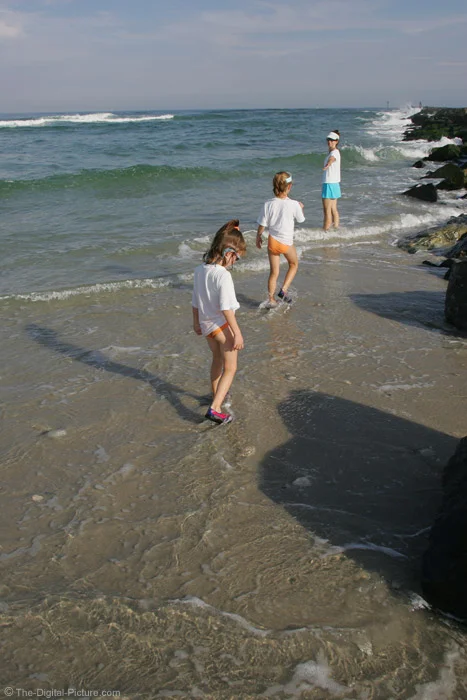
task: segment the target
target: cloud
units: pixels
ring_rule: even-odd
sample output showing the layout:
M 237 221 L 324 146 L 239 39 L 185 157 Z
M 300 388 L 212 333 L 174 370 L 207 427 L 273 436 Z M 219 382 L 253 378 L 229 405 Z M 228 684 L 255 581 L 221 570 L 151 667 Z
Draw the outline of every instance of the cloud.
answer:
M 438 68 L 436 79 L 443 82 L 443 89 L 454 84 L 464 61 L 459 38 L 465 30 L 467 13 L 434 19 L 434 5 L 416 20 L 410 17 L 410 4 L 396 11 L 393 0 L 290 0 L 286 3 L 269 0 L 225 0 L 216 6 L 211 0 L 176 0 L 183 5 L 183 15 L 171 6 L 144 0 L 135 0 L 131 3 L 71 0 L 8 0 L 9 10 L 0 2 L 0 38 L 3 74 L 0 78 L 0 89 L 10 105 L 27 105 L 35 93 L 42 105 L 55 104 L 65 109 L 70 104 L 128 106 L 161 103 L 174 106 L 213 104 L 232 106 L 239 104 L 272 104 L 279 99 L 288 104 L 337 101 L 342 104 L 371 104 L 378 98 L 396 100 L 395 94 L 412 94 L 415 83 L 421 95 L 425 78 L 419 63 L 424 59 L 432 65 L 442 59 L 454 69 Z M 427 40 L 423 33 L 437 30 L 436 42 Z
M 396 24 L 399 24 L 402 32 L 409 34 L 419 34 L 434 31 L 440 32 L 443 28 L 445 28 L 467 23 L 467 14 L 461 15 L 443 17 L 438 17 L 433 19 L 411 20 L 401 20 Z
M 396 19 L 383 16 L 382 11 L 386 4 L 373 0 L 320 0 L 314 1 L 288 3 L 256 2 L 251 10 L 225 10 L 205 11 L 185 22 L 175 23 L 164 29 L 174 35 L 202 35 L 216 41 L 216 37 L 257 35 L 261 36 L 312 33 L 329 33 L 337 37 L 339 32 L 377 31 L 412 34 L 424 33 L 467 22 L 467 13 L 459 15 L 430 18 L 409 19 L 405 16 Z
M 454 61 L 456 60 L 448 61 L 450 60 L 446 61 L 439 62 L 436 64 L 440 66 L 451 67 L 458 67 L 467 68 L 467 61 Z
M 23 27 L 20 19 L 14 12 L 5 11 L 0 9 L 0 39 L 14 39 L 23 35 Z

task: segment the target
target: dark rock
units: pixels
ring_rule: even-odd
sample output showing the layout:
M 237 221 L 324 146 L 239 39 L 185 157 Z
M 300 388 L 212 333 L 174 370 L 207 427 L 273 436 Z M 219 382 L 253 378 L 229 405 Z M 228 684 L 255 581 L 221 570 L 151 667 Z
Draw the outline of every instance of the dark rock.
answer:
M 441 162 L 455 160 L 461 155 L 461 149 L 459 146 L 452 144 L 448 144 L 438 148 L 433 149 L 427 159 L 430 161 Z
M 438 190 L 453 191 L 460 189 L 464 186 L 462 185 L 456 184 L 456 183 L 449 179 L 445 179 L 436 185 L 436 189 Z
M 455 259 L 451 268 L 448 287 L 446 292 L 445 305 L 445 314 L 446 320 L 460 330 L 467 330 L 467 258 L 462 259 Z M 467 508 L 467 500 L 466 502 L 466 510 Z
M 431 184 L 416 185 L 403 193 L 405 195 L 417 198 L 424 201 L 431 202 L 437 202 L 437 193 L 436 189 L 434 185 L 430 183 Z
M 458 258 L 467 257 L 467 231 L 460 236 L 460 237 L 455 245 L 450 249 L 446 252 L 446 256 L 450 258 Z M 463 219 L 467 224 L 467 215 L 461 215 L 461 217 L 454 217 L 457 219 Z
M 448 250 L 444 252 L 447 257 L 454 257 L 451 252 L 455 251 L 456 256 L 460 256 L 461 250 L 456 248 L 457 244 L 462 240 L 467 232 L 467 214 L 462 214 L 456 217 L 452 217 L 442 226 L 436 226 L 420 232 L 413 236 L 398 241 L 397 246 L 403 249 L 410 253 L 414 253 L 420 250 L 433 250 L 447 248 L 448 245 L 452 247 Z
M 426 107 L 417 113 L 411 116 L 411 120 L 413 125 L 407 129 L 404 135 L 404 140 L 423 139 L 430 141 L 439 140 L 444 136 L 449 138 L 460 137 L 464 142 L 466 139 L 465 134 L 467 130 L 467 112 L 466 108 L 450 108 Z
M 422 168 L 426 166 L 425 162 L 423 160 L 419 160 L 415 162 L 412 167 L 417 168 Z
M 438 179 L 445 178 L 444 182 L 445 182 L 453 186 L 440 186 L 444 183 L 439 183 L 436 189 L 459 189 L 465 186 L 465 173 L 463 169 L 454 163 L 448 163 L 435 170 L 427 173 L 422 179 Z
M 453 261 L 450 259 L 446 259 L 439 263 L 432 262 L 434 261 L 426 260 L 422 261 L 422 264 L 429 266 L 440 268 L 443 267 L 451 267 Z
M 430 533 L 428 548 L 423 557 L 422 570 L 422 586 L 424 594 L 430 604 L 443 611 L 462 619 L 467 619 L 467 597 L 466 592 L 467 570 L 467 437 L 463 437 L 444 470 L 442 483 L 443 489 L 443 501 Z

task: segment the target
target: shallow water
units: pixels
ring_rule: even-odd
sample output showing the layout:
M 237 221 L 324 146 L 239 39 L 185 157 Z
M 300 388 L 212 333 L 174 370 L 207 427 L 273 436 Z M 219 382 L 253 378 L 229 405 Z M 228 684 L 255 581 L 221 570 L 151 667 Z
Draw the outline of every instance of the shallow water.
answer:
M 205 343 L 191 331 L 190 281 L 176 280 L 158 289 L 124 288 L 39 301 L 11 298 L 3 302 L 0 352 L 4 368 L 2 411 L 2 644 L 1 677 L 12 688 L 114 690 L 129 698 L 165 697 L 246 698 L 260 697 L 436 700 L 467 697 L 465 629 L 427 609 L 419 587 L 420 558 L 440 499 L 440 472 L 464 431 L 467 341 L 443 321 L 445 283 L 438 272 L 421 267 L 422 256 L 409 256 L 380 240 L 378 244 L 314 248 L 303 252 L 294 290 L 296 303 L 267 312 L 258 306 L 265 297 L 266 273 L 240 266 L 234 275 L 241 308 L 238 318 L 246 340 L 233 390 L 234 424 L 217 427 L 203 421 L 209 362 Z
M 336 109 L 189 111 L 170 114 L 144 113 L 0 116 L 0 197 L 2 258 L 0 262 L 0 298 L 39 294 L 74 294 L 77 288 L 92 287 L 96 296 L 102 290 L 134 285 L 165 284 L 169 278 L 190 274 L 215 231 L 227 220 L 239 217 L 243 231 L 254 231 L 262 203 L 271 196 L 273 174 L 282 168 L 292 172 L 294 180 L 292 196 L 304 202 L 306 222 L 297 229 L 297 243 L 302 250 L 312 250 L 319 243 L 389 240 L 444 220 L 465 210 L 465 200 L 458 199 L 458 193 L 442 193 L 436 206 L 399 195 L 422 177 L 420 171 L 411 167 L 414 161 L 428 154 L 435 144 L 402 141 L 413 107 L 399 110 Z M 341 231 L 323 234 L 320 196 L 322 168 L 327 149 L 325 137 L 332 125 L 341 129 L 342 170 Z M 260 269 L 259 258 L 252 255 L 248 265 Z

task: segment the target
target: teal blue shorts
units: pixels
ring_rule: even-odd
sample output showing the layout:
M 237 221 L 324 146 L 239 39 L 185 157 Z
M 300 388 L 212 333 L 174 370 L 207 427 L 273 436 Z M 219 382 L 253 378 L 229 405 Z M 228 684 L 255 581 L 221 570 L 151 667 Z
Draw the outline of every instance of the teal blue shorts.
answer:
M 322 185 L 322 199 L 336 199 L 341 197 L 341 191 L 339 183 L 330 183 Z

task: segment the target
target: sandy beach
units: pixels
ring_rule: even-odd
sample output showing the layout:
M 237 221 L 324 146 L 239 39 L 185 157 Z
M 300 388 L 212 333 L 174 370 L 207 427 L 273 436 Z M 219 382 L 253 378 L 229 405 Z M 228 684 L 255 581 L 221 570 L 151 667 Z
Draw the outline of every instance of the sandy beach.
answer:
M 258 308 L 265 291 L 265 272 L 235 276 L 245 345 L 233 391 L 234 424 L 215 428 L 203 420 L 209 360 L 204 341 L 191 332 L 190 281 L 155 290 L 138 289 L 44 302 L 12 300 L 3 305 L 1 326 L 4 379 L 1 496 L 3 538 L 1 600 L 3 639 L 0 676 L 12 688 L 113 690 L 128 698 L 199 697 L 216 699 L 265 697 L 407 699 L 467 697 L 467 652 L 463 630 L 425 607 L 419 588 L 420 559 L 439 503 L 441 470 L 465 431 L 465 387 L 467 383 L 467 341 L 443 321 L 445 282 L 439 272 L 422 268 L 420 255 L 410 256 L 392 246 L 327 246 L 302 259 L 295 283 L 296 303 L 269 312 Z

